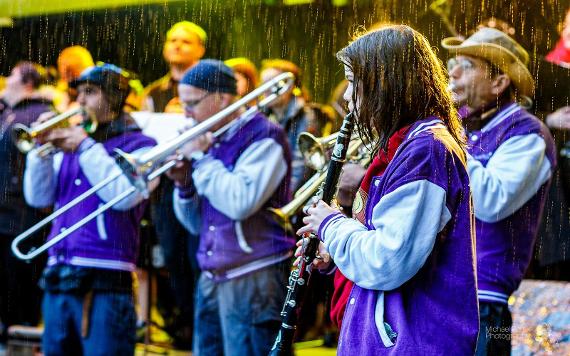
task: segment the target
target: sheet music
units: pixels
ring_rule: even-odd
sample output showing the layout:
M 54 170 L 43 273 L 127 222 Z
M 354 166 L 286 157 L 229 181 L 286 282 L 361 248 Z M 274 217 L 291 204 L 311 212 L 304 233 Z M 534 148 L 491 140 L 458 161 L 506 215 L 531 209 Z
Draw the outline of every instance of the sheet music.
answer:
M 137 112 L 131 112 L 130 114 L 135 120 L 145 135 L 154 138 L 159 144 L 178 136 L 182 131 L 195 123 L 193 119 L 184 117 L 184 114 L 174 113 L 159 113 L 144 111 Z

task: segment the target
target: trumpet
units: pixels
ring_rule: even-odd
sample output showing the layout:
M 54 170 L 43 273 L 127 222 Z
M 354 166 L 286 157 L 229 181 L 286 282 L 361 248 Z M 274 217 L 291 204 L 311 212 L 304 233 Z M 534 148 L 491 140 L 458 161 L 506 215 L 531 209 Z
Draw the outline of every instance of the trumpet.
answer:
M 295 194 L 294 198 L 287 204 L 280 208 L 269 208 L 269 211 L 273 213 L 276 220 L 282 227 L 288 231 L 292 231 L 292 225 L 290 220 L 316 193 L 321 187 L 324 182 L 327 175 L 327 170 L 325 169 L 322 171 L 318 171 L 309 179 L 307 183 L 300 188 Z M 361 153 L 364 144 L 360 141 L 353 140 L 349 145 L 346 155 L 348 157 L 352 160 L 358 161 L 360 165 L 367 166 L 370 162 L 370 155 Z M 336 142 L 337 133 L 330 135 L 323 138 L 327 139 L 334 134 Z
M 48 131 L 57 128 L 61 128 L 71 126 L 73 118 L 79 115 L 84 118 L 88 115 L 83 108 L 79 107 L 78 108 L 72 109 L 60 114 L 34 127 L 28 127 L 22 124 L 15 124 L 12 129 L 12 136 L 16 146 L 20 152 L 26 154 L 36 146 L 37 138 Z M 98 124 L 95 120 L 89 118 L 81 120 L 81 124 L 89 135 L 96 131 Z M 41 146 L 38 150 L 39 156 L 44 156 L 53 150 L 53 145 L 48 142 Z
M 101 214 L 137 191 L 148 197 L 148 183 L 157 178 L 174 166 L 179 160 L 183 159 L 182 155 L 177 154 L 178 149 L 197 138 L 225 119 L 253 101 L 258 103 L 244 112 L 239 119 L 232 121 L 215 132 L 213 136 L 219 136 L 235 125 L 243 125 L 253 118 L 255 113 L 271 103 L 289 90 L 294 85 L 294 77 L 292 73 L 286 72 L 265 83 L 223 110 L 191 128 L 174 139 L 154 147 L 139 157 L 118 150 L 114 151 L 118 154 L 117 162 L 122 170 L 108 177 L 54 212 L 13 240 L 11 246 L 12 251 L 17 258 L 24 260 L 30 260 L 47 250 Z M 127 176 L 131 182 L 131 187 L 99 207 L 79 221 L 37 248 L 34 248 L 25 254 L 20 251 L 18 245 L 23 241 L 49 223 L 84 200 L 123 175 Z M 271 94 L 266 95 L 269 90 Z

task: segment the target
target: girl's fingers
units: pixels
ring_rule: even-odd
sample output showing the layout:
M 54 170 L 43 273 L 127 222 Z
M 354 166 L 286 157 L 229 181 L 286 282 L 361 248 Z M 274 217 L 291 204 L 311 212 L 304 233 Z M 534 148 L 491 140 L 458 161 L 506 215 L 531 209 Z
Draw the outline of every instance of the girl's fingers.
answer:
M 311 233 L 313 230 L 311 226 L 309 225 L 305 225 L 297 231 L 297 235 L 300 236 L 304 235 L 306 233 Z

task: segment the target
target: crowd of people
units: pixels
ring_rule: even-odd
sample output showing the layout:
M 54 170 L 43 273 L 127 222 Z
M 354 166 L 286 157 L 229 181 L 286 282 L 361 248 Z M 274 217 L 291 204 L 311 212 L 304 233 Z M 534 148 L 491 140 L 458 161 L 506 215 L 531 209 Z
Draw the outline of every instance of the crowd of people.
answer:
M 445 38 L 441 44 L 448 54 L 439 59 L 425 36 L 406 25 L 383 25 L 359 35 L 336 55 L 347 79 L 336 88 L 330 106 L 311 102 L 300 67 L 286 59 L 264 59 L 259 70 L 248 58 L 206 59 L 207 33 L 195 23 L 183 20 L 167 31 L 163 54 L 170 72 L 143 89 L 134 74 L 113 64 L 95 62 L 86 48 L 75 46 L 64 49 L 57 60 L 59 80 L 54 86 L 41 86 L 46 73 L 38 64 L 20 61 L 6 79 L 0 102 L 0 187 L 1 280 L 0 317 L 3 342 L 11 325 L 43 325 L 42 348 L 45 355 L 133 355 L 139 327 L 148 326 L 147 311 L 151 304 L 159 306 L 176 347 L 191 348 L 194 355 L 268 355 L 280 326 L 292 260 L 301 255 L 303 239 L 309 232 L 320 238 L 319 255 L 311 265 L 322 273 L 314 277 L 335 285 L 331 298 L 311 298 L 331 305 L 327 319 L 339 328 L 338 354 L 446 354 L 509 355 L 512 319 L 507 302 L 525 276 L 568 279 L 568 260 L 570 221 L 564 132 L 570 129 L 570 110 L 566 105 L 550 112 L 535 111 L 529 102 L 548 99 L 535 96 L 536 81 L 529 70 L 530 54 L 508 34 L 495 28 L 480 27 L 466 38 Z M 139 157 L 158 144 L 138 126 L 131 113 L 137 111 L 180 114 L 198 124 L 226 109 L 260 85 L 287 71 L 295 77 L 292 87 L 264 108 L 251 100 L 172 153 L 175 164 L 162 177 L 146 181 L 143 190 L 116 151 Z M 329 205 L 314 198 L 303 212 L 291 217 L 296 234 L 280 224 L 270 210 L 284 207 L 316 172 L 306 164 L 297 140 L 304 131 L 319 137 L 337 132 L 342 116 L 352 112 L 358 135 L 371 159 L 366 166 L 355 160 L 346 164 L 339 185 L 338 203 Z M 49 249 L 47 257 L 24 264 L 11 253 L 11 241 L 53 210 L 57 210 L 114 174 L 118 178 L 56 218 L 40 238 L 53 239 L 90 213 L 135 187 L 135 191 Z M 36 146 L 25 154 L 18 150 L 12 130 L 16 123 L 35 128 L 57 114 L 80 107 L 81 123 L 46 130 L 34 138 Z M 570 61 L 570 22 L 566 20 L 559 43 L 545 61 L 563 67 Z M 553 251 L 547 260 L 535 247 L 537 239 Z M 149 283 L 158 281 L 158 302 L 147 299 L 154 294 Z M 156 244 L 165 266 L 152 265 L 156 252 Z M 84 124 L 97 122 L 96 131 L 87 131 Z M 553 228 L 552 216 L 561 216 L 559 226 Z M 162 266 L 167 273 L 148 273 Z

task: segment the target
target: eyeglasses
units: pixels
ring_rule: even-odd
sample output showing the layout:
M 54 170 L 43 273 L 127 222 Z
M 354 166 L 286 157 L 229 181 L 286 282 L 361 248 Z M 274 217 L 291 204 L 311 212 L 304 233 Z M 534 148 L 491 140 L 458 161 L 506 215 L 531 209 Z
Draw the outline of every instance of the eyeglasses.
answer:
M 460 66 L 460 68 L 464 71 L 469 70 L 475 68 L 475 64 L 471 61 L 465 58 L 459 58 L 461 59 L 454 58 L 450 58 L 447 63 L 447 68 L 448 72 L 451 72 L 456 66 Z
M 191 108 L 196 106 L 207 97 L 213 93 L 206 93 L 206 94 L 201 97 L 201 98 L 189 101 L 182 102 L 184 109 Z
M 489 72 L 492 78 L 496 77 L 494 76 L 505 74 L 499 67 L 488 61 L 480 59 L 481 63 L 480 65 L 475 63 L 469 59 L 465 58 L 452 58 L 448 60 L 447 65 L 448 72 L 451 72 L 456 66 L 460 67 L 462 71 L 466 71 L 471 70 L 477 67 L 481 68 L 485 71 Z

